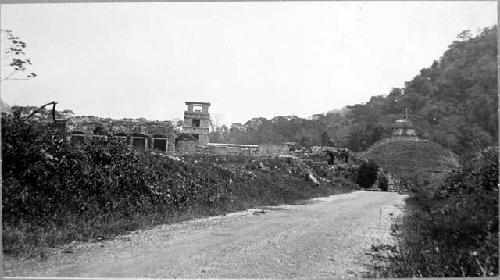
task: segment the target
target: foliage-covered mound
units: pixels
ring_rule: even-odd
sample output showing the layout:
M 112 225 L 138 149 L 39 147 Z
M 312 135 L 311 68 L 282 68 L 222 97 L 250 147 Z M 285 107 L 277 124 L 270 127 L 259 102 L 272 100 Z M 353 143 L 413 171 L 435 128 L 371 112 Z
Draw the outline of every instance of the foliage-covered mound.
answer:
M 451 174 L 443 184 L 437 188 L 414 188 L 407 200 L 405 215 L 393 228 L 397 242 L 396 246 L 380 246 L 373 248 L 384 253 L 378 257 L 390 265 L 377 267 L 373 276 L 394 277 L 451 277 L 498 276 L 498 225 L 498 148 L 493 147 L 484 151 L 468 164 L 462 171 Z
M 118 139 L 109 136 L 99 137 L 77 148 L 64 140 L 65 136 L 41 127 L 36 122 L 27 122 L 18 117 L 3 117 L 2 122 L 2 181 L 2 208 L 3 250 L 9 254 L 36 254 L 39 249 L 77 240 L 108 238 L 126 231 L 197 216 L 212 215 L 245 209 L 259 205 L 290 203 L 297 200 L 349 191 L 356 187 L 348 173 L 335 184 L 330 180 L 324 179 L 310 167 L 296 159 L 257 159 L 246 157 L 191 156 L 179 157 L 164 154 L 142 153 L 133 150 Z M 325 167 L 326 176 L 335 171 Z
M 440 145 L 432 141 L 420 140 L 408 140 L 395 138 L 385 140 L 375 144 L 367 151 L 361 154 L 363 156 L 374 161 L 384 169 L 394 174 L 415 182 L 426 182 L 431 183 L 444 176 L 443 174 L 460 167 L 457 156 Z

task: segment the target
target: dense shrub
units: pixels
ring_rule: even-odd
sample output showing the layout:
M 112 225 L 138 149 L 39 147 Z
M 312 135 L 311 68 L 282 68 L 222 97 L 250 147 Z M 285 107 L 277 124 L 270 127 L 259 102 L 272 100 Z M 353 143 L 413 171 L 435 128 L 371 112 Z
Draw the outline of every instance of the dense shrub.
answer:
M 383 174 L 382 173 L 380 174 L 379 175 L 377 179 L 378 181 L 378 187 L 383 191 L 387 191 L 388 189 L 388 181 L 387 177 Z
M 492 276 L 498 275 L 498 151 L 496 147 L 485 150 L 466 166 L 463 171 L 454 173 L 447 178 L 446 182 L 436 189 L 428 188 L 414 188 L 406 202 L 407 208 L 406 213 L 399 222 L 395 224 L 394 231 L 398 242 L 396 247 L 390 248 L 393 252 L 389 256 L 390 265 L 386 267 L 382 266 L 377 268 L 382 277 L 411 277 L 416 276 L 431 277 Z
M 311 168 L 295 159 L 258 159 L 240 156 L 198 156 L 194 155 L 179 157 L 163 154 L 137 152 L 119 140 L 109 136 L 97 137 L 78 147 L 73 146 L 65 140 L 66 136 L 34 122 L 27 122 L 18 117 L 3 117 L 2 122 L 2 173 L 3 247 L 5 252 L 11 254 L 36 253 L 38 249 L 71 241 L 110 237 L 130 230 L 202 215 L 211 215 L 240 210 L 259 205 L 268 205 L 291 202 L 302 199 L 350 191 L 353 184 L 345 183 L 335 185 L 325 182 L 318 186 L 308 179 L 309 172 L 319 177 Z
M 374 184 L 377 179 L 378 166 L 374 161 L 368 160 L 370 161 L 363 162 L 359 167 L 357 176 L 356 181 L 357 184 L 363 188 L 369 188 Z
M 151 186 L 156 174 L 150 166 L 146 165 L 142 155 L 135 152 L 113 137 L 95 138 L 80 148 L 73 147 L 65 140 L 63 135 L 32 123 L 26 123 L 17 118 L 4 118 L 2 128 L 3 141 L 2 150 L 4 164 L 2 165 L 3 179 L 3 221 L 12 224 L 27 221 L 35 221 L 42 224 L 48 219 L 52 220 L 56 217 L 63 217 L 71 213 L 85 213 L 89 216 L 119 210 L 124 216 L 132 212 L 151 196 Z

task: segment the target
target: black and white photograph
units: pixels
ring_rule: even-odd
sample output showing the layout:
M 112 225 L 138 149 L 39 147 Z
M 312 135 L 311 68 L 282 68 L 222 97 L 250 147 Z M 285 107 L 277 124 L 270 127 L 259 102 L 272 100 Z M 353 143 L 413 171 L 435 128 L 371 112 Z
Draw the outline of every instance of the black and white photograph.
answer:
M 497 1 L 191 1 L 185 2 L 4 0 L 0 5 L 1 69 L 0 73 L 2 218 L 2 275 L 7 279 L 328 279 L 462 277 L 498 277 L 499 266 L 498 81 Z

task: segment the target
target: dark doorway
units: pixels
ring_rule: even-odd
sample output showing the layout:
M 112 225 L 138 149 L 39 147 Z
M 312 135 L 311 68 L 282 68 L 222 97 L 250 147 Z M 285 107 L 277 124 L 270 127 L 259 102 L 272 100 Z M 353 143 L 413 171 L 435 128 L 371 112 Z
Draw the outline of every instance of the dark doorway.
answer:
M 331 165 L 335 164 L 335 154 L 333 152 L 329 151 L 327 151 L 327 162 L 330 166 Z
M 134 137 L 133 139 L 132 137 L 132 144 L 133 148 L 140 151 L 144 151 L 145 149 L 145 144 L 146 138 L 138 138 Z
M 105 133 L 104 128 L 99 126 L 97 126 L 93 131 L 94 134 L 97 135 L 104 135 Z
M 153 139 L 153 149 L 161 151 L 166 151 L 167 140 L 165 139 Z

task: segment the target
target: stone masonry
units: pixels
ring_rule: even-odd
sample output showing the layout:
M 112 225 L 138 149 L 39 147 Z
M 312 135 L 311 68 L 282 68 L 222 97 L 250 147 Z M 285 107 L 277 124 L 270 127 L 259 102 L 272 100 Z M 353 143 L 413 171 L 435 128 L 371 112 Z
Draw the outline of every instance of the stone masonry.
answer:
M 187 109 L 184 114 L 183 132 L 189 134 L 193 135 L 198 142 L 199 145 L 203 146 L 207 146 L 209 142 L 209 139 L 210 115 L 208 111 L 210 103 L 206 102 L 185 102 Z

